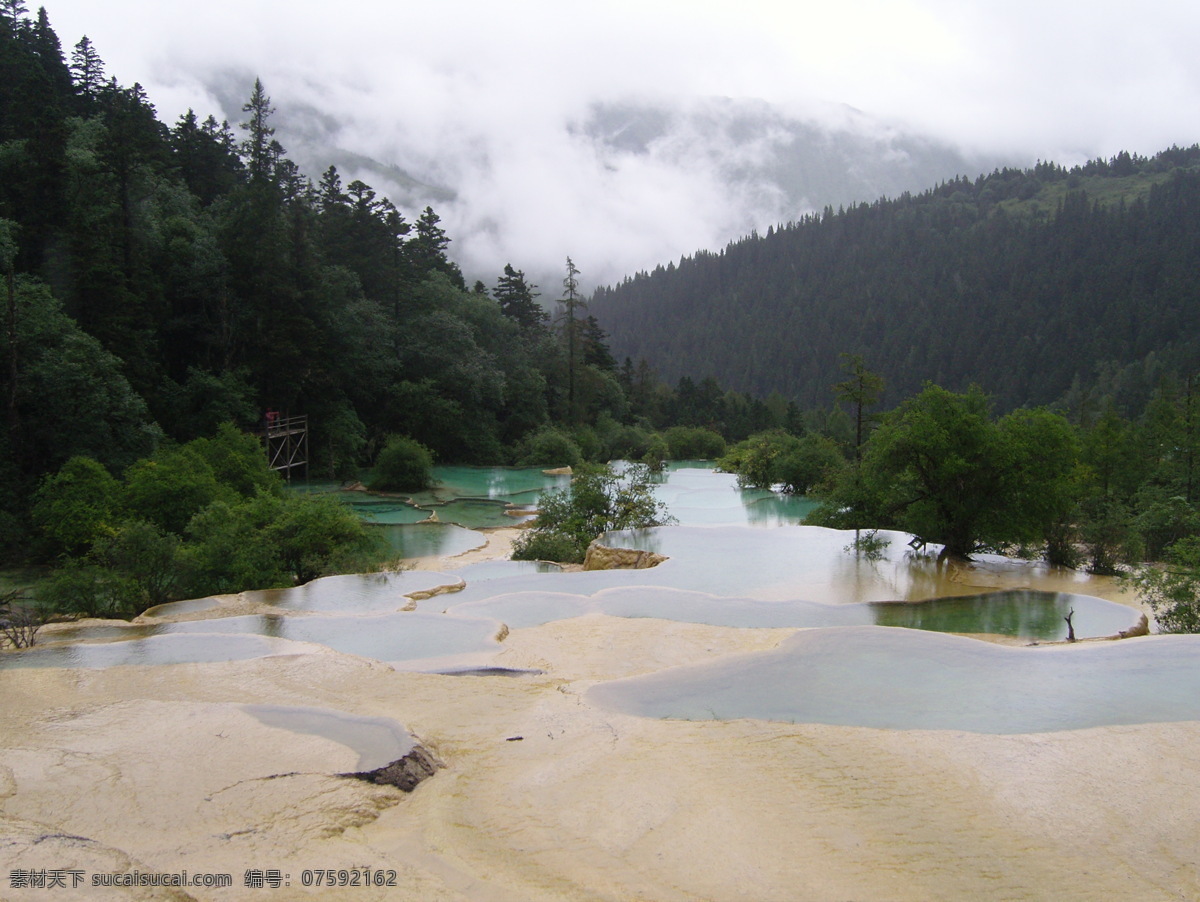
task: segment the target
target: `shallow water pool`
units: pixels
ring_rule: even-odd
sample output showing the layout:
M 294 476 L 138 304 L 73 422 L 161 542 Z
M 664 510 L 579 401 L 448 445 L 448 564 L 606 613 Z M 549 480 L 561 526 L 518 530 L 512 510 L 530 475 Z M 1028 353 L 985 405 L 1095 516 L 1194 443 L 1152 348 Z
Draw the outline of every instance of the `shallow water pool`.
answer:
M 921 631 L 872 627 L 851 627 L 800 632 L 769 652 L 734 656 L 712 663 L 597 685 L 586 691 L 590 703 L 645 717 L 696 720 L 755 719 L 891 729 L 955 730 L 1000 734 L 1044 732 L 1126 724 L 1200 720 L 1200 636 L 1167 636 L 1070 646 L 1014 648 Z

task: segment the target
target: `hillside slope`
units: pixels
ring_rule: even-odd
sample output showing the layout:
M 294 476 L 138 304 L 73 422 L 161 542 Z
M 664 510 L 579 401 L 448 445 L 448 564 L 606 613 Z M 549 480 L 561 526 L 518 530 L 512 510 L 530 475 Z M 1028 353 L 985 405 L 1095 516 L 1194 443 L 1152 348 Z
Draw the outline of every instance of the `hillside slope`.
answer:
M 1003 169 L 973 181 L 959 178 L 923 193 L 831 211 L 742 239 L 715 253 L 704 251 L 596 292 L 591 309 L 611 337 L 614 355 L 647 360 L 666 378 L 711 376 L 731 388 L 762 395 L 776 390 L 804 405 L 828 404 L 840 352 L 860 353 L 888 382 L 890 400 L 918 390 L 925 379 L 959 390 L 977 382 L 1004 407 L 1054 402 L 1075 386 L 1106 380 L 1138 394 L 1162 367 L 1195 368 L 1200 355 L 1200 147 L 1167 150 L 1150 159 L 1122 155 L 1069 170 L 1046 163 L 1026 171 Z

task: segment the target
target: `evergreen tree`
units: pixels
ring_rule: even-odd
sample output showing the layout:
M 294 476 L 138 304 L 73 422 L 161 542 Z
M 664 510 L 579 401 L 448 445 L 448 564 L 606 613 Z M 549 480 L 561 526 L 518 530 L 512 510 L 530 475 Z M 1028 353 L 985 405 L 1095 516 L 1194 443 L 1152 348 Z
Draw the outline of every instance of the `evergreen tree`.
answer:
M 267 123 L 275 111 L 260 79 L 256 78 L 250 101 L 242 106 L 242 111 L 249 114 L 248 120 L 240 125 L 248 134 L 242 145 L 242 151 L 252 181 L 268 181 L 273 175 L 274 163 L 282 153 L 282 149 L 273 140 L 275 129 Z
M 98 98 L 105 85 L 104 63 L 89 38 L 85 34 L 75 46 L 72 55 L 69 69 L 76 93 L 84 103 L 85 110 Z
M 210 205 L 218 198 L 229 193 L 238 183 L 244 172 L 237 150 L 237 142 L 227 122 L 219 124 L 211 114 L 203 123 L 199 123 L 195 112 L 189 109 L 178 121 L 170 136 L 170 143 L 175 164 L 188 187 L 204 206 Z
M 850 403 L 855 409 L 855 461 L 861 462 L 866 417 L 865 409 L 878 401 L 883 389 L 884 383 L 882 377 L 867 370 L 861 355 L 842 354 L 842 367 L 848 377 L 845 381 L 835 384 L 834 391 L 838 399 Z
M 446 252 L 451 240 L 440 224 L 441 220 L 431 207 L 427 206 L 418 218 L 415 227 L 415 236 L 404 245 L 415 282 L 419 282 L 435 272 L 441 272 L 450 277 L 452 283 L 460 289 L 465 289 L 465 282 L 458 265 L 449 260 Z
M 563 330 L 565 343 L 567 350 L 567 379 L 568 383 L 567 404 L 568 416 L 572 421 L 577 417 L 576 397 L 579 378 L 578 371 L 581 358 L 580 312 L 587 306 L 579 294 L 579 272 L 568 255 L 566 262 L 566 275 L 563 281 L 564 293 L 560 302 L 563 308 Z
M 593 366 L 602 371 L 615 374 L 617 370 L 617 364 L 607 343 L 607 335 L 593 315 L 588 315 L 583 321 L 581 331 L 581 339 L 583 358 L 585 365 Z
M 24 24 L 24 17 L 28 14 L 25 0 L 0 0 L 0 18 L 8 28 L 11 34 L 15 36 Z
M 533 330 L 544 328 L 549 316 L 536 301 L 538 294 L 534 290 L 538 286 L 526 283 L 523 271 L 515 270 L 511 264 L 507 264 L 493 291 L 494 296 L 503 314 L 518 323 L 522 329 Z
M 63 59 L 61 43 L 50 24 L 45 7 L 39 7 L 32 31 L 32 42 L 33 48 L 52 83 L 56 94 L 64 97 L 70 94 L 72 87 L 71 75 Z

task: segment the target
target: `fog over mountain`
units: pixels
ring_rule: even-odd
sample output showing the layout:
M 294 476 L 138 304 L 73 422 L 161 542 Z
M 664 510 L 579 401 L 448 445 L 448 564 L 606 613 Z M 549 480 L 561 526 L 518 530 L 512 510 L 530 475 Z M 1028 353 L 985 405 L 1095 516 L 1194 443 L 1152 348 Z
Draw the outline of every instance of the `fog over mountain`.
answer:
M 541 0 L 504 4 L 459 0 L 417 4 L 362 0 L 343 10 L 309 0 L 212 0 L 202 4 L 147 4 L 142 0 L 55 0 L 47 10 L 67 50 L 86 33 L 121 84 L 141 83 L 167 123 L 191 107 L 239 123 L 255 77 L 261 77 L 275 105 L 279 140 L 314 181 L 330 163 L 391 197 L 412 219 L 425 203 L 433 204 L 453 240 L 452 254 L 470 278 L 493 284 L 506 261 L 524 270 L 556 297 L 566 255 L 581 269 L 585 290 L 820 208 L 930 187 L 940 180 L 1048 158 L 1068 165 L 1126 150 L 1143 154 L 1196 141 L 1195 112 L 1200 103 L 1199 7 L 1170 0 L 1146 0 L 1136 11 L 1102 0 L 1084 6 L 1065 0 L 847 0 L 843 3 L 697 0 L 615 0 L 564 8 Z
M 960 174 L 977 175 L 998 166 L 1031 164 L 1019 156 L 968 154 L 944 142 L 889 126 L 845 105 L 793 111 L 755 99 L 695 98 L 656 102 L 596 101 L 577 117 L 565 118 L 555 139 L 561 155 L 557 166 L 539 173 L 518 167 L 519 161 L 487 148 L 488 136 L 443 148 L 437 160 L 411 156 L 404 166 L 351 150 L 345 136 L 355 125 L 306 102 L 276 99 L 277 137 L 305 172 L 315 180 L 330 165 L 336 165 L 345 182 L 361 178 L 410 215 L 432 204 L 453 238 L 452 253 L 469 279 L 492 285 L 504 264 L 510 261 L 542 286 L 543 300 L 557 298 L 565 255 L 572 255 L 584 272 L 584 285 L 606 284 L 701 248 L 718 248 L 733 239 L 821 210 L 920 190 Z M 555 184 L 576 198 L 576 219 L 561 226 L 576 242 L 549 254 L 537 233 L 556 221 Z M 237 123 L 249 73 L 227 73 L 209 86 L 224 118 Z M 517 186 L 527 191 L 524 198 L 510 197 Z M 527 245 L 513 239 L 513 235 L 528 235 Z

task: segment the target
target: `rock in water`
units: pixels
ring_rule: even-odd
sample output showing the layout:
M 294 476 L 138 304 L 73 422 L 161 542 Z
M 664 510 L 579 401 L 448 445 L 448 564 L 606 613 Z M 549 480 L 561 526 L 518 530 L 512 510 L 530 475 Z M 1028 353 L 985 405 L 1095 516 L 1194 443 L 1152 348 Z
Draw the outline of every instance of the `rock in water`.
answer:
M 435 774 L 437 770 L 444 766 L 435 756 L 420 744 L 416 744 L 411 751 L 402 757 L 382 767 L 371 771 L 346 773 L 340 776 L 350 777 L 382 785 L 392 785 L 406 792 L 412 792 L 419 783 Z

